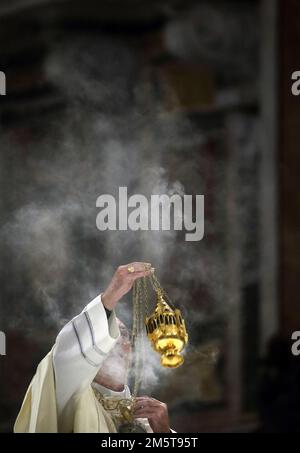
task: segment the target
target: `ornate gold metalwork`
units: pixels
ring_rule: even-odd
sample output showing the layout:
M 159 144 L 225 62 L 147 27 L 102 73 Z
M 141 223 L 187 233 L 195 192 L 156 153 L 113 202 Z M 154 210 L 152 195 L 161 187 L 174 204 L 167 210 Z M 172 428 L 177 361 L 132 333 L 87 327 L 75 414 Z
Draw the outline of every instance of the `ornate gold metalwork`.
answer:
M 146 431 L 141 424 L 134 420 L 133 414 L 133 410 L 134 398 L 120 398 L 103 396 L 95 387 L 94 389 L 94 393 L 97 399 L 105 410 L 108 412 L 114 422 L 117 429 L 119 433 L 142 433 Z
M 179 309 L 172 309 L 165 300 L 160 289 L 157 292 L 157 304 L 154 313 L 150 316 L 145 318 L 145 322 L 147 334 L 154 350 L 161 354 L 161 364 L 165 367 L 175 368 L 183 364 L 184 360 L 183 356 L 180 353 L 188 341 L 188 335 L 186 331 L 185 322 L 182 317 L 181 313 Z
M 161 354 L 161 366 L 173 368 L 180 366 L 184 361 L 181 352 L 189 340 L 184 320 L 179 309 L 175 308 L 165 291 L 160 284 L 156 276 L 153 273 L 149 278 L 152 287 L 156 294 L 156 306 L 154 312 L 150 315 L 148 314 L 149 308 L 147 282 L 146 278 L 140 279 L 135 282 L 133 294 L 133 339 L 142 338 L 143 325 L 143 319 L 146 329 L 147 335 L 155 351 Z M 141 342 L 142 347 L 138 348 L 140 353 L 136 360 L 136 373 L 137 375 L 140 367 L 140 376 L 142 371 L 141 366 L 143 351 L 143 342 Z M 138 389 L 138 380 L 135 381 Z

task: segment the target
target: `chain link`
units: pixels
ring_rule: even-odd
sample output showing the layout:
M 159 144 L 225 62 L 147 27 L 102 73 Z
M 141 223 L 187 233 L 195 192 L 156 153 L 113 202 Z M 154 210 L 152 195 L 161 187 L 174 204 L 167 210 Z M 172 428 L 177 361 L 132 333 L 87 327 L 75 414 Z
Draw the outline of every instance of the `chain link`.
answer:
M 143 277 L 135 281 L 133 287 L 133 315 L 132 338 L 131 344 L 134 355 L 134 362 L 132 368 L 133 376 L 133 388 L 132 397 L 134 401 L 137 396 L 143 379 L 143 375 L 145 354 L 145 323 L 144 325 L 145 316 L 149 315 L 149 305 L 148 282 L 148 278 L 155 294 L 159 293 L 163 295 L 163 296 L 171 307 L 174 308 L 172 303 L 167 294 L 154 274 L 152 274 L 148 277 Z

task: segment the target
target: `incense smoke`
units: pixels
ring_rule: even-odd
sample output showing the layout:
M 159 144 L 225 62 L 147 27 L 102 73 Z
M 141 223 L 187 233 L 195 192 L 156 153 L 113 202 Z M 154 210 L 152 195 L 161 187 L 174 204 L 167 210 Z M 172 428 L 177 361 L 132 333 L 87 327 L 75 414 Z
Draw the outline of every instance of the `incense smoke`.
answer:
M 191 335 L 218 338 L 222 336 L 225 315 L 231 310 L 231 300 L 226 287 L 228 272 L 228 219 L 226 154 L 224 150 L 225 133 L 222 126 L 208 128 L 200 126 L 184 115 L 174 115 L 166 112 L 164 104 L 139 75 L 139 57 L 130 46 L 120 40 L 106 37 L 83 36 L 72 40 L 66 39 L 54 46 L 45 65 L 45 74 L 66 98 L 67 110 L 47 124 L 46 135 L 30 146 L 25 159 L 21 146 L 12 143 L 9 137 L 2 133 L 1 146 L 13 163 L 14 190 L 7 194 L 10 209 L 1 230 L 1 236 L 7 268 L 15 289 L 8 288 L 15 296 L 6 315 L 6 325 L 34 331 L 38 319 L 40 329 L 49 328 L 58 331 L 65 322 L 82 310 L 91 299 L 104 290 L 118 265 L 138 260 L 151 262 L 173 301 L 182 309 Z M 205 235 L 202 243 L 186 243 L 178 232 L 170 231 L 111 231 L 99 232 L 96 227 L 96 200 L 99 195 L 109 193 L 117 197 L 119 186 L 127 186 L 130 194 L 139 193 L 149 197 L 153 194 L 204 194 L 209 208 L 205 214 Z M 257 154 L 256 135 L 256 121 L 246 116 L 232 115 L 230 119 L 239 151 L 244 150 L 242 159 L 254 166 Z M 154 386 L 171 371 L 161 369 L 158 355 L 148 349 L 145 375 L 150 388 Z M 130 295 L 118 307 L 118 316 L 130 327 L 132 317 Z M 167 31 L 166 38 L 175 55 L 181 52 L 173 38 L 178 35 L 171 26 Z M 252 197 L 253 185 L 252 181 L 245 181 L 244 191 L 247 201 Z M 175 28 L 185 29 L 185 25 L 174 24 Z

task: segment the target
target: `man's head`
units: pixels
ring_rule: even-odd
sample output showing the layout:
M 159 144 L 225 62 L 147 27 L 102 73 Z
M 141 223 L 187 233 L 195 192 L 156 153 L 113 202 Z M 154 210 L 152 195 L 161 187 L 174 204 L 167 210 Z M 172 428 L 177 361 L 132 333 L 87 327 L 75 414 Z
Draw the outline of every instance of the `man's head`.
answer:
M 122 391 L 126 382 L 128 370 L 130 366 L 131 354 L 131 343 L 129 330 L 119 319 L 117 320 L 120 332 L 120 336 L 112 350 L 104 361 L 100 369 L 95 378 L 95 382 L 108 388 L 115 391 Z

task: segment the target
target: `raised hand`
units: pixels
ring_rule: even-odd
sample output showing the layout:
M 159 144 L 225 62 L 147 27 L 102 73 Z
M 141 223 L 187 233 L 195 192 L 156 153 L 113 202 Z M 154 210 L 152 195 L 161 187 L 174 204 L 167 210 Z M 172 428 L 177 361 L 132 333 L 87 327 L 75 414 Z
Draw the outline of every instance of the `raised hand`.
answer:
M 154 268 L 151 267 L 151 263 L 139 262 L 134 262 L 126 265 L 122 265 L 118 267 L 113 276 L 112 279 L 104 293 L 102 295 L 102 303 L 108 310 L 112 310 L 120 299 L 131 290 L 135 280 L 142 277 L 147 276 L 154 272 Z

